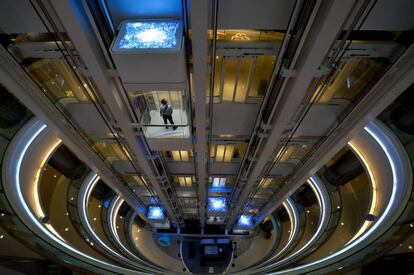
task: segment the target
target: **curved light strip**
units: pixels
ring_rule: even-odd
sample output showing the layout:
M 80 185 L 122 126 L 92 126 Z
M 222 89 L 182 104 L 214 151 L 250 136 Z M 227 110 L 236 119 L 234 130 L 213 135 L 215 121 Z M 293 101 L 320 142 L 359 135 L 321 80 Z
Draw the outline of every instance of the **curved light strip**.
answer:
M 14 187 L 18 198 L 18 202 L 25 212 L 28 218 L 32 221 L 34 226 L 41 231 L 56 243 L 70 251 L 80 256 L 105 266 L 105 268 L 110 269 L 117 270 L 117 272 L 121 272 L 127 274 L 148 274 L 140 272 L 126 269 L 109 263 L 90 256 L 80 251 L 69 245 L 63 240 L 45 228 L 45 227 L 34 215 L 27 204 L 22 193 L 20 181 L 20 171 L 23 160 L 26 154 L 28 149 L 36 138 L 40 135 L 40 133 L 46 129 L 46 125 L 37 121 L 32 127 L 38 127 L 32 135 L 24 145 L 17 159 L 14 173 L 15 181 L 15 185 Z
M 368 213 L 374 215 L 377 205 L 377 191 L 378 193 L 377 186 L 375 176 L 372 170 L 371 165 L 365 158 L 356 145 L 351 142 L 353 141 L 348 142 L 348 144 L 358 156 L 361 161 L 362 161 L 365 168 L 369 175 L 369 180 L 371 184 L 372 194 L 370 209 Z M 347 244 L 353 241 L 365 232 L 367 229 L 372 223 L 372 221 L 365 220 L 363 224 L 358 231 L 351 240 L 349 240 Z
M 110 207 L 109 212 L 109 217 L 110 231 L 115 238 L 119 246 L 129 255 L 135 259 L 139 260 L 137 261 L 143 261 L 139 258 L 128 249 L 127 249 L 121 241 L 119 237 L 118 233 L 116 229 L 116 218 L 118 214 L 118 212 L 121 206 L 124 201 L 124 199 L 122 199 L 120 195 L 117 195 L 113 200 Z
M 399 162 L 396 156 L 390 152 L 389 144 L 386 144 L 382 139 L 375 131 L 383 131 L 378 127 L 377 123 L 372 122 L 364 128 L 376 141 L 379 144 L 386 155 L 391 167 L 393 180 L 392 184 L 393 186 L 391 196 L 386 208 L 380 217 L 367 231 L 367 232 L 352 242 L 347 244 L 340 250 L 334 253 L 323 258 L 310 263 L 299 266 L 281 271 L 276 272 L 272 272 L 272 274 L 280 274 L 296 272 L 296 273 L 303 269 L 315 266 L 333 259 L 350 250 L 354 248 L 369 237 L 373 233 L 378 230 L 389 217 L 392 208 L 397 207 L 399 203 L 396 199 L 397 193 L 400 193 L 400 186 L 398 186 L 398 182 L 404 182 L 403 177 L 398 175 L 396 166 L 395 162 Z M 324 267 L 328 265 L 327 262 Z M 391 142 L 388 140 L 390 144 Z
M 91 176 L 87 176 L 90 177 L 89 181 L 86 183 L 85 192 L 83 192 L 82 188 L 79 192 L 81 196 L 80 195 L 79 209 L 82 215 L 83 215 L 83 219 L 80 220 L 86 224 L 84 224 L 87 228 L 88 233 L 91 234 L 95 241 L 100 245 L 110 252 L 124 260 L 128 260 L 127 259 L 112 249 L 103 242 L 98 236 L 92 228 L 89 221 L 88 216 L 87 206 L 88 204 L 91 192 L 99 180 L 100 178 L 97 174 L 93 172 L 94 174 Z
M 190 271 L 190 270 L 187 266 L 184 260 L 184 257 L 182 257 L 184 256 L 180 257 L 183 265 L 186 269 L 186 270 Z M 183 255 L 183 246 L 183 242 L 181 239 L 180 244 L 180 255 Z M 227 267 L 225 270 L 226 271 L 229 267 L 233 258 L 234 249 L 233 251 L 232 249 L 232 253 L 229 265 Z
M 35 211 L 38 217 L 42 217 L 46 216 L 46 215 L 43 208 L 39 198 L 39 183 L 43 169 L 44 166 L 49 159 L 50 156 L 61 143 L 62 141 L 59 139 L 55 144 L 51 145 L 44 157 L 41 161 L 35 176 L 34 182 L 33 195 L 35 202 Z M 57 232 L 56 233 L 58 236 Z
M 41 202 L 40 204 L 39 191 L 39 183 L 43 168 L 46 163 L 51 155 L 55 150 L 61 143 L 62 141 L 59 139 L 58 141 L 51 145 L 44 157 L 41 161 L 35 176 L 33 190 L 33 195 L 35 203 L 35 210 L 38 217 L 45 217 L 46 215 L 43 208 Z M 61 239 L 61 240 L 66 242 L 64 239 L 55 229 L 50 223 L 46 223 L 45 226 L 54 234 Z
M 102 241 L 92 228 L 89 221 L 88 216 L 88 212 L 87 207 L 89 200 L 91 194 L 93 189 L 99 180 L 100 178 L 94 171 L 88 177 L 85 182 L 82 186 L 80 192 L 79 190 L 80 195 L 79 200 L 79 214 L 82 215 L 81 222 L 86 226 L 86 230 L 99 245 L 121 260 L 126 262 L 131 265 L 136 266 L 137 264 L 110 248 L 106 243 Z M 140 259 L 140 263 L 145 264 L 143 265 L 148 265 L 148 263 Z M 142 266 L 138 266 L 136 267 L 145 268 Z
M 291 198 L 288 198 L 283 204 L 285 207 L 287 209 L 290 220 L 291 226 L 291 233 L 289 237 L 288 244 L 293 241 L 299 226 L 298 227 L 299 222 L 298 221 L 299 219 L 295 204 L 294 206 Z
M 328 217 L 327 212 L 328 208 L 326 200 L 326 194 L 327 192 L 325 188 L 320 186 L 317 182 L 321 183 L 317 176 L 312 176 L 307 182 L 315 194 L 320 208 L 322 210 L 320 216 L 318 227 L 317 231 L 313 235 L 311 239 L 303 246 L 292 254 L 285 258 L 275 263 L 266 266 L 257 270 L 267 270 L 281 265 L 293 259 L 301 254 L 312 245 L 313 245 L 321 235 L 326 227 L 328 221 Z
M 268 265 L 254 271 L 261 271 L 276 267 L 288 262 L 301 254 L 312 245 L 313 245 L 322 234 L 327 225 L 329 216 L 327 214 L 327 210 L 328 206 L 326 200 L 326 194 L 327 192 L 325 188 L 320 186 L 320 179 L 316 176 L 311 176 L 307 182 L 312 189 L 316 196 L 320 209 L 322 210 L 320 216 L 319 221 L 318 228 L 315 233 L 309 241 L 303 246 L 292 254 L 290 254 L 287 258 L 283 258 L 283 259 L 275 263 Z
M 286 209 L 288 213 L 290 219 L 291 229 L 290 235 L 288 241 L 282 250 L 281 250 L 275 255 L 271 257 L 266 261 L 263 263 L 259 265 L 261 269 L 262 267 L 270 262 L 273 262 L 286 252 L 292 245 L 298 232 L 299 224 L 299 220 L 298 213 L 296 207 L 293 203 L 292 199 L 288 198 L 287 200 L 283 202 L 283 205 Z

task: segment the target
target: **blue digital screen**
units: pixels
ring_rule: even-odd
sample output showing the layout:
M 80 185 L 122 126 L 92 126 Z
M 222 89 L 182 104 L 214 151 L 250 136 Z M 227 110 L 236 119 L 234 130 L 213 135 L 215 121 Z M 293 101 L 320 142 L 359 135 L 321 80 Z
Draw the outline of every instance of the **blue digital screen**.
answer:
M 177 21 L 173 22 L 169 21 L 161 21 L 157 22 L 127 22 L 124 27 L 126 31 L 121 32 L 122 38 L 121 36 L 117 45 L 119 49 L 173 49 L 177 47 L 177 31 L 179 27 L 179 22 Z
M 102 205 L 104 208 L 108 208 L 110 204 L 111 200 L 111 198 L 109 198 L 105 200 L 102 204 Z
M 165 218 L 165 216 L 161 208 L 162 207 L 156 206 L 148 206 L 148 213 L 147 215 L 148 219 L 161 220 Z
M 225 212 L 227 211 L 226 198 L 224 197 L 209 197 L 208 200 L 208 211 L 213 212 Z
M 253 219 L 252 215 L 248 215 L 245 214 L 241 215 L 237 222 L 237 227 L 244 228 L 251 228 L 253 225 Z

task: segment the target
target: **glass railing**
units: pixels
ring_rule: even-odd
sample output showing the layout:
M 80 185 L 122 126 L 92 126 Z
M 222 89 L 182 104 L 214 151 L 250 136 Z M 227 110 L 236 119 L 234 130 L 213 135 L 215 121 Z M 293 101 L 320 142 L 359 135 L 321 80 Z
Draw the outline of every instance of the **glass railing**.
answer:
M 334 99 L 338 100 L 342 99 L 354 103 L 358 102 L 376 83 L 386 71 L 391 63 L 387 59 L 369 58 L 361 58 L 363 59 L 347 60 L 345 59 L 340 62 L 333 78 L 327 83 L 326 87 L 318 89 L 317 93 L 314 94 L 318 96 L 317 103 L 330 104 Z
M 59 60 L 53 60 L 43 59 L 34 62 L 28 65 L 27 68 L 33 78 L 39 86 L 43 87 L 45 92 L 48 92 L 55 101 L 68 102 L 87 102 L 88 99 L 81 87 L 76 77 L 63 61 Z M 88 90 L 88 85 L 84 82 L 83 87 Z
M 141 128 L 147 138 L 189 138 L 191 134 L 190 131 L 190 117 L 187 97 L 183 91 L 151 91 L 149 92 L 133 92 L 129 93 L 131 102 L 134 107 L 135 112 L 139 120 Z

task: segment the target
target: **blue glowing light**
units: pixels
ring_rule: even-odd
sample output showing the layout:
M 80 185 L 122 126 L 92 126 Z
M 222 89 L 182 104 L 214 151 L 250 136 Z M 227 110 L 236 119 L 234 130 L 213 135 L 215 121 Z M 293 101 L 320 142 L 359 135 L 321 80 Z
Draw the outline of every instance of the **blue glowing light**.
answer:
M 105 200 L 102 204 L 102 205 L 104 208 L 108 208 L 111 202 L 111 198 L 109 198 Z
M 226 198 L 222 197 L 209 197 L 208 200 L 208 211 L 213 212 L 225 212 L 227 211 Z
M 177 47 L 177 31 L 179 27 L 179 22 L 160 22 L 127 22 L 124 27 L 125 31 L 121 33 L 121 37 L 118 44 L 118 49 L 173 49 Z
M 242 215 L 241 215 L 237 222 L 237 227 L 250 228 L 253 226 L 253 219 L 252 215 L 248 215 L 244 214 Z
M 226 182 L 226 178 L 220 178 L 216 177 L 218 178 L 213 178 L 212 187 L 216 188 L 220 188 L 225 187 Z
M 161 208 L 157 206 L 149 206 L 148 209 L 148 213 L 147 215 L 148 219 L 161 220 L 165 217 L 163 212 Z

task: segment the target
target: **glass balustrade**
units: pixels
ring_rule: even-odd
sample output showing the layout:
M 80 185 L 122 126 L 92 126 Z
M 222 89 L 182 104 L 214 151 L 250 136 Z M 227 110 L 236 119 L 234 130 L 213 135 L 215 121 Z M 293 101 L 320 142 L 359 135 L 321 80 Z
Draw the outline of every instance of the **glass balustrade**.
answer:
M 190 117 L 188 105 L 188 101 L 184 91 L 142 91 L 130 93 L 130 98 L 133 104 L 135 111 L 140 123 L 140 127 L 143 129 L 144 135 L 148 138 L 190 138 Z M 162 104 L 163 100 L 167 104 Z

